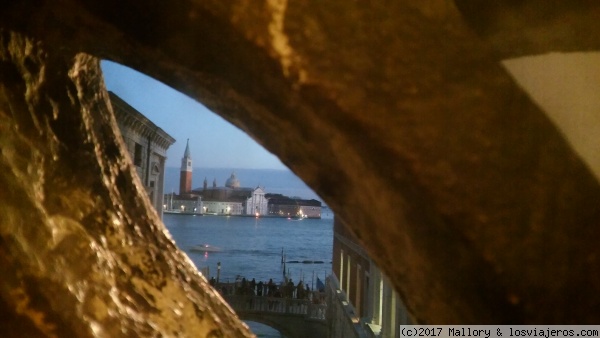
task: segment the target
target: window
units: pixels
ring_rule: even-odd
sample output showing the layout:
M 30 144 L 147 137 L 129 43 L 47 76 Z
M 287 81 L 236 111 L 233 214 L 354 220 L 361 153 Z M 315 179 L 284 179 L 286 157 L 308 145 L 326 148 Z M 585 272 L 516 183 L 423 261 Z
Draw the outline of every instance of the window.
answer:
M 342 250 L 340 250 L 340 272 L 339 277 L 340 289 L 344 290 L 343 289 L 344 273 L 344 251 Z
M 142 145 L 135 143 L 134 154 L 134 165 L 141 167 L 142 165 Z
M 361 279 L 362 269 L 361 265 L 357 264 L 356 271 L 356 287 L 354 304 L 357 311 L 357 314 L 361 317 L 363 316 L 362 297 L 362 289 L 361 291 L 362 286 Z
M 346 277 L 347 277 L 345 281 L 346 281 L 346 300 L 349 302 L 351 302 L 350 298 L 351 276 L 351 257 L 349 254 L 346 261 L 347 263 L 347 268 Z

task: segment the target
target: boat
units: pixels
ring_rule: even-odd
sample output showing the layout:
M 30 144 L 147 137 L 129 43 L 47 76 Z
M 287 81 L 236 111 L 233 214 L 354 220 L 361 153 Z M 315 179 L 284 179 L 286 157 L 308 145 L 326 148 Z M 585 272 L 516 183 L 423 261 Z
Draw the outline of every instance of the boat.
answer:
M 202 245 L 197 245 L 192 247 L 189 249 L 190 251 L 201 252 L 218 252 L 222 251 L 222 249 L 218 247 L 212 246 L 208 244 L 200 244 Z

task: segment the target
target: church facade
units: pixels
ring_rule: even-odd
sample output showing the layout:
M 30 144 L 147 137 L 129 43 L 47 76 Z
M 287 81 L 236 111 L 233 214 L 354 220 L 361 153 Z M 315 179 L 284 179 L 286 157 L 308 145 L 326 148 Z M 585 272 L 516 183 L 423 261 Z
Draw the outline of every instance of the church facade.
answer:
M 162 218 L 164 186 L 164 175 L 167 149 L 175 142 L 175 139 L 114 93 L 109 91 L 109 96 L 118 126 L 130 156 L 138 174 L 145 188 L 151 202 L 160 217 Z

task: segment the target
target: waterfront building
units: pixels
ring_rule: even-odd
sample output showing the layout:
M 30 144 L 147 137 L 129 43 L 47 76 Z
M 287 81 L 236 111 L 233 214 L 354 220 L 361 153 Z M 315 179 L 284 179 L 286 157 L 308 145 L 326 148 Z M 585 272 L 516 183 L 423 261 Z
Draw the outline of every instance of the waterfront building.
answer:
M 242 187 L 240 182 L 234 171 L 222 187 L 218 187 L 215 179 L 212 187 L 208 187 L 206 177 L 202 188 L 195 189 L 191 192 L 195 195 L 201 196 L 203 205 L 203 212 L 210 214 L 241 215 L 253 215 L 257 216 L 266 215 L 268 210 L 268 201 L 263 187 L 258 186 L 254 188 L 250 187 Z
M 308 200 L 294 197 L 289 197 L 279 194 L 266 194 L 268 201 L 268 213 L 270 216 L 291 217 L 314 218 L 321 218 L 322 204 L 320 201 L 313 199 Z
M 201 214 L 203 204 L 200 196 L 188 195 L 177 195 L 172 193 L 164 196 L 164 204 L 163 206 L 164 212 L 169 213 L 197 214 Z
M 389 280 L 374 263 L 352 233 L 347 230 L 340 220 L 336 218 L 334 222 L 333 256 L 332 261 L 332 274 L 328 279 L 327 287 L 328 311 L 327 315 L 330 333 L 331 337 L 399 337 L 399 325 L 408 324 L 414 324 L 400 296 L 394 289 Z
M 162 218 L 163 202 L 164 175 L 167 149 L 175 142 L 175 139 L 114 93 L 109 91 L 109 95 L 114 114 L 123 139 L 138 175 L 144 186 L 151 202 L 160 217 Z

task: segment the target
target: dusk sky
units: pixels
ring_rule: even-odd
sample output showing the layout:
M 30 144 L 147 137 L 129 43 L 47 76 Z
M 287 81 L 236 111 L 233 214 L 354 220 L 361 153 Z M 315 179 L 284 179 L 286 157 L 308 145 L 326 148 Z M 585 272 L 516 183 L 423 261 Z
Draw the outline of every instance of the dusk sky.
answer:
M 102 67 L 107 88 L 116 94 L 177 140 L 169 149 L 167 155 L 166 167 L 179 167 L 186 143 L 186 139 L 190 139 L 190 149 L 194 167 L 217 168 L 282 169 L 287 169 L 278 158 L 266 150 L 252 139 L 245 133 L 192 99 L 165 85 L 145 75 L 131 69 L 109 61 L 102 61 Z

